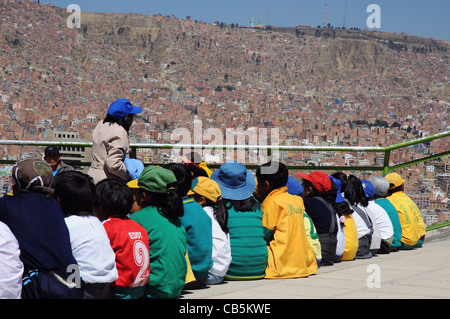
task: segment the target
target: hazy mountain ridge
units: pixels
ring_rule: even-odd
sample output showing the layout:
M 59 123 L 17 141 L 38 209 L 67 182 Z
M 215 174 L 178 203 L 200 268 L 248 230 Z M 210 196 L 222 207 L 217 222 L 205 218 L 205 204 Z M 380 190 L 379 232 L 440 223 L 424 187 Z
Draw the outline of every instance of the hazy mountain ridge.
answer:
M 9 97 L 7 105 L 20 127 L 30 134 L 39 132 L 36 123 L 42 123 L 42 130 L 54 127 L 77 130 L 91 130 L 97 119 L 103 116 L 107 105 L 117 97 L 128 97 L 136 103 L 147 107 L 145 121 L 151 127 L 171 129 L 191 123 L 194 114 L 207 119 L 211 127 L 226 127 L 237 125 L 261 127 L 278 123 L 289 128 L 300 120 L 306 122 L 310 119 L 331 123 L 329 108 L 343 119 L 333 119 L 333 126 L 358 119 L 373 123 L 378 119 L 391 125 L 396 122 L 401 125 L 418 126 L 425 116 L 418 111 L 425 105 L 448 117 L 448 103 L 450 92 L 448 42 L 408 36 L 365 31 L 304 28 L 273 28 L 269 30 L 208 24 L 189 19 L 131 14 L 106 14 L 81 12 L 82 24 L 80 29 L 69 29 L 65 23 L 69 15 L 66 10 L 33 2 L 30 9 L 18 4 L 0 8 L 1 54 L 0 77 L 3 81 L 0 93 Z M 404 112 L 417 113 L 417 124 L 403 118 Z M 425 130 L 443 130 L 444 118 L 441 123 L 430 125 Z M 334 109 L 334 100 L 343 100 L 341 109 Z M 21 104 L 19 112 L 12 112 L 16 102 Z M 35 112 L 40 118 L 34 119 L 28 112 Z M 158 118 L 152 123 L 152 114 Z

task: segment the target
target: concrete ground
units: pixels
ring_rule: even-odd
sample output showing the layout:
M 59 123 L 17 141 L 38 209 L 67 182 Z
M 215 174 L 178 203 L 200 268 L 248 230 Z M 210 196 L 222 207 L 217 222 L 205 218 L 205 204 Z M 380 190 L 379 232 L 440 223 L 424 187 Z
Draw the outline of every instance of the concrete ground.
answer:
M 379 255 L 370 259 L 362 260 L 346 261 L 330 266 L 321 267 L 316 274 L 307 278 L 270 280 L 266 279 L 254 281 L 231 281 L 218 285 L 183 292 L 180 300 L 197 299 L 321 299 L 416 299 L 450 299 L 450 235 L 447 233 L 430 237 L 428 235 L 422 248 L 406 251 L 401 251 L 385 255 Z

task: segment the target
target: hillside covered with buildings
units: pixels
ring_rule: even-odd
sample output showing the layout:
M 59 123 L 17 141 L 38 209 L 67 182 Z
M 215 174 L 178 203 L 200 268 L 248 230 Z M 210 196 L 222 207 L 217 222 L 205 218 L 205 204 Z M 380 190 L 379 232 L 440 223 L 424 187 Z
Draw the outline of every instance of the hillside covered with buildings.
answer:
M 194 121 L 201 123 L 203 132 L 212 127 L 221 131 L 277 128 L 281 145 L 354 146 L 386 146 L 450 130 L 450 90 L 449 73 L 450 44 L 444 41 L 419 38 L 412 35 L 383 33 L 374 31 L 315 28 L 258 28 L 217 23 L 209 24 L 191 17 L 182 18 L 156 15 L 81 13 L 81 28 L 68 28 L 66 9 L 28 1 L 0 1 L 0 140 L 47 140 L 57 132 L 88 142 L 96 123 L 103 118 L 110 103 L 118 98 L 126 98 L 145 109 L 135 120 L 130 137 L 134 143 L 178 143 L 173 137 L 174 130 L 184 128 L 194 133 Z M 426 208 L 434 205 L 443 211 L 448 210 L 448 197 L 450 162 L 448 157 L 402 170 L 411 191 Z M 287 151 L 281 153 L 281 159 L 291 165 L 301 165 L 311 162 L 322 165 L 380 165 L 380 158 L 376 153 L 352 155 L 340 153 L 319 154 Z M 406 148 L 391 155 L 394 164 L 449 150 L 449 137 L 414 147 Z M 21 148 L 0 146 L 0 158 L 15 160 L 27 155 Z M 137 155 L 146 162 L 161 162 L 169 156 L 157 151 L 143 151 Z M 202 136 L 204 145 L 210 143 L 212 136 Z

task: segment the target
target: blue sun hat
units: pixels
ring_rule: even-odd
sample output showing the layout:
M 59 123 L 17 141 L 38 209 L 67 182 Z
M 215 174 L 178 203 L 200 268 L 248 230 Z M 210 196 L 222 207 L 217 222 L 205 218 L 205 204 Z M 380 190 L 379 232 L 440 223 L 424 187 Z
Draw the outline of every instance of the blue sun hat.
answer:
M 361 181 L 366 197 L 369 199 L 373 197 L 374 197 L 375 193 L 375 189 L 373 185 L 370 181 L 365 180 L 361 180 Z
M 137 159 L 128 158 L 126 158 L 123 160 L 129 174 L 132 179 L 138 179 L 140 175 L 144 169 L 145 168 L 143 162 Z
M 118 119 L 126 116 L 130 114 L 137 114 L 142 112 L 142 108 L 138 106 L 133 106 L 131 102 L 129 100 L 125 99 L 119 99 L 115 101 L 110 105 L 107 113 L 113 117 L 114 119 Z
M 210 178 L 219 184 L 223 199 L 224 198 L 234 200 L 243 200 L 252 196 L 256 186 L 256 180 L 252 173 L 241 163 L 234 161 L 227 161 L 220 166 L 220 168 L 213 172 Z
M 344 201 L 344 199 L 341 192 L 342 192 L 341 189 L 342 182 L 338 179 L 334 178 L 333 176 L 329 176 L 332 181 L 336 184 L 337 188 L 336 204 Z
M 286 185 L 287 187 L 287 192 L 292 195 L 295 195 L 302 196 L 304 190 L 303 187 L 299 181 L 294 178 L 290 176 L 288 177 L 288 181 Z

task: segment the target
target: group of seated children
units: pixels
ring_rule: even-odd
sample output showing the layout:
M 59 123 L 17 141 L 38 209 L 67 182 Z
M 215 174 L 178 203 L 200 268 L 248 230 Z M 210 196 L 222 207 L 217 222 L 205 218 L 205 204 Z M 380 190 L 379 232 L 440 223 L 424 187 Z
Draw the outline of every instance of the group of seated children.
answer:
M 127 182 L 117 179 L 105 179 L 95 184 L 88 175 L 73 170 L 59 174 L 55 184 L 51 185 L 52 173 L 41 160 L 27 160 L 17 164 L 12 171 L 14 195 L 0 199 L 0 222 L 12 231 L 11 247 L 19 246 L 9 252 L 10 263 L 8 278 L 16 282 L 0 293 L 13 298 L 114 298 L 127 299 L 150 298 L 177 298 L 186 290 L 221 283 L 225 280 L 245 280 L 307 277 L 317 273 L 321 266 L 422 246 L 425 234 L 424 222 L 417 207 L 403 191 L 404 181 L 396 172 L 360 181 L 356 176 L 339 172 L 329 176 L 320 170 L 307 174 L 297 172 L 301 182 L 289 175 L 287 167 L 282 162 L 269 162 L 257 168 L 254 174 L 238 161 L 227 161 L 213 172 L 185 157 L 182 163 L 173 163 L 161 166 L 149 165 L 140 172 L 137 179 Z M 74 280 L 70 265 L 78 266 L 81 281 Z

